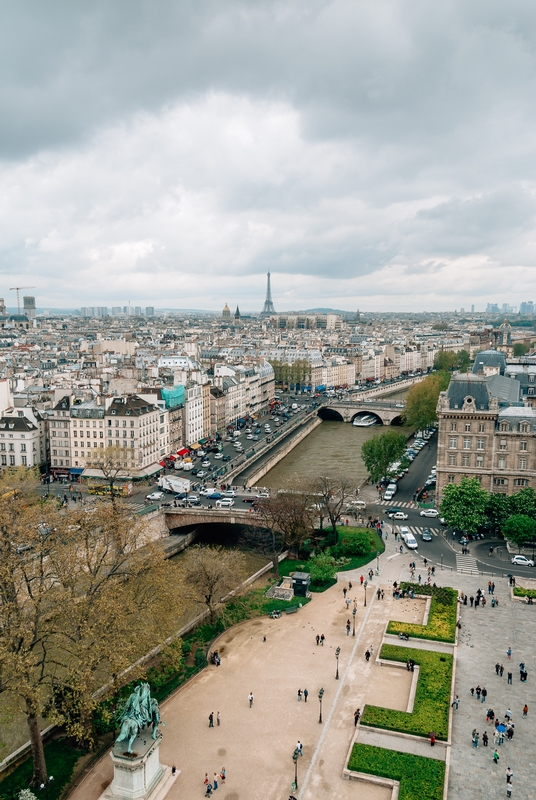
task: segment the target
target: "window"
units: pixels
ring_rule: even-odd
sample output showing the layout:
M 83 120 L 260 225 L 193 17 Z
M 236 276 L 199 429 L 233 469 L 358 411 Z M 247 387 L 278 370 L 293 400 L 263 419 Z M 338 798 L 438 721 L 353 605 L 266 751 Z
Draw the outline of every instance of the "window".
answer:
M 470 465 L 470 456 L 468 455 L 463 455 L 462 458 L 462 466 L 465 467 L 469 467 Z
M 134 427 L 134 422 L 132 419 L 130 422 L 130 427 Z
M 503 458 L 499 458 L 498 461 L 498 468 L 500 469 L 504 469 L 506 465 L 506 460 Z
M 485 423 L 480 422 L 478 426 L 478 431 L 480 432 L 484 432 L 485 430 Z
M 534 389 L 533 387 L 529 387 L 528 390 L 528 395 L 534 395 Z
M 529 480 L 525 478 L 518 478 L 513 481 L 514 486 L 519 486 L 523 487 L 529 485 Z
M 502 486 L 506 484 L 507 483 L 507 479 L 503 478 L 494 478 L 493 483 L 496 486 Z
M 127 424 L 126 420 L 123 420 L 123 427 L 126 427 L 127 425 Z
M 457 458 L 456 454 L 449 454 L 448 458 L 448 462 L 449 466 L 456 466 L 456 462 Z
M 504 422 L 503 421 L 500 425 L 500 430 L 503 432 L 505 432 L 509 430 L 509 426 L 508 423 Z
M 476 467 L 478 468 L 482 468 L 483 466 L 483 457 L 481 456 L 477 456 L 476 459 Z
M 457 447 L 457 439 L 455 438 L 450 438 L 449 444 L 449 448 L 452 449 L 456 449 Z
M 480 438 L 478 439 L 477 440 L 477 450 L 484 450 L 485 442 L 485 440 L 481 438 Z
M 448 478 L 448 483 L 454 483 L 455 481 L 455 476 L 453 475 L 449 475 Z
M 451 425 L 451 431 L 456 431 L 457 429 L 457 424 L 456 422 L 452 422 Z
M 471 430 L 471 423 L 465 423 L 465 430 L 466 432 L 470 432 Z
M 532 383 L 534 382 L 535 378 L 534 374 L 530 374 L 529 377 L 529 382 Z
M 519 461 L 519 469 L 521 470 L 525 470 L 527 467 L 527 459 L 525 458 L 520 458 Z
M 10 466 L 15 466 L 15 456 L 11 455 L 10 458 Z
M 8 465 L 7 464 L 7 459 L 6 455 L 1 455 L 1 464 L 4 466 Z
M 10 452 L 14 452 L 14 445 L 13 443 L 9 443 L 9 448 L 8 448 Z
M 1 444 L 0 442 L 0 449 L 1 451 L 5 451 L 6 449 L 6 444 L 2 442 Z
M 21 445 L 21 452 L 26 452 L 26 445 L 27 444 L 23 443 Z M 526 447 L 524 448 L 520 448 L 522 449 L 526 449 Z
M 26 456 L 22 456 L 21 459 L 22 466 L 27 466 L 27 458 Z
M 520 444 L 520 451 L 527 451 L 527 441 L 521 441 Z
M 500 450 L 506 450 L 507 448 L 507 444 L 506 440 L 502 439 L 504 440 L 500 440 L 499 447 Z
M 78 457 L 78 451 L 75 450 L 75 457 Z M 76 464 L 77 466 L 77 461 Z
M 471 449 L 471 439 L 469 438 L 464 438 L 463 443 L 463 449 Z

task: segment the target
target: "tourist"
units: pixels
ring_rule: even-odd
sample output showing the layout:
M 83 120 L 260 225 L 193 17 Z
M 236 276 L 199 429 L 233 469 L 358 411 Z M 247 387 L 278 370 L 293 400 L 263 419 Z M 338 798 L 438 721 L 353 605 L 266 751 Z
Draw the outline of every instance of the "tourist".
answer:
M 501 663 L 500 668 L 500 675 L 502 678 L 504 670 L 504 667 Z
M 522 713 L 523 718 L 527 718 L 528 712 L 528 706 L 526 703 L 523 708 Z
M 499 675 L 500 668 L 500 664 L 498 663 L 496 663 L 495 668 L 496 674 Z
M 212 711 L 209 715 L 209 727 L 214 727 L 214 715 Z
M 220 712 L 218 710 L 217 714 L 217 718 L 216 716 L 217 722 L 217 726 L 220 726 L 221 722 Z
M 301 689 L 298 689 L 297 695 L 298 697 L 298 701 L 301 701 L 302 697 L 302 693 Z
M 507 659 L 511 661 L 512 653 L 513 652 L 511 647 L 510 646 L 507 650 Z
M 365 653 L 365 658 L 368 663 L 371 655 L 369 650 L 367 649 Z
M 321 634 L 320 639 L 321 646 L 324 646 L 325 637 L 324 634 Z
M 216 772 L 214 772 L 213 779 L 213 789 L 216 790 L 218 789 L 218 777 Z
M 317 634 L 316 637 L 316 644 L 318 647 L 320 640 L 320 635 Z
M 506 770 L 506 782 L 507 784 L 511 783 L 512 775 L 513 777 L 513 772 L 509 766 Z
M 482 736 L 482 742 L 484 747 L 486 747 L 488 746 L 488 742 L 489 740 L 488 735 L 486 731 L 485 730 Z
M 458 695 L 456 695 L 451 705 L 457 710 L 459 709 L 459 704 L 460 700 Z
M 346 625 L 346 635 L 348 636 L 350 635 L 351 625 L 350 621 L 348 618 Z
M 512 672 L 509 671 L 507 674 L 507 682 L 508 684 L 512 684 Z
M 512 782 L 509 782 L 506 787 L 506 796 L 507 798 L 511 798 L 512 797 L 512 793 L 513 787 Z
M 512 717 L 512 712 L 508 707 L 505 713 L 505 718 L 509 723 Z
M 495 764 L 498 764 L 499 759 L 499 755 L 497 749 L 495 749 L 494 752 L 493 756 L 493 760 Z
M 220 779 L 223 785 L 225 783 L 226 777 L 226 771 L 225 767 L 222 767 L 220 775 Z
M 253 704 L 254 697 L 252 692 L 250 690 L 249 696 L 248 694 L 249 707 L 251 708 Z
M 354 726 L 356 727 L 360 718 L 361 714 L 360 708 L 358 708 L 354 713 Z

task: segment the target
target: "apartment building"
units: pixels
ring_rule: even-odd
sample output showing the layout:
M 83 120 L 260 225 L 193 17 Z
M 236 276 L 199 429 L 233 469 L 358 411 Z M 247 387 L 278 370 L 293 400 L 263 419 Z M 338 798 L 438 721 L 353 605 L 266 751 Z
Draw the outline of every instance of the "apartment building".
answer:
M 148 475 L 160 469 L 159 462 L 163 446 L 162 439 L 165 435 L 165 427 L 162 422 L 163 411 L 145 399 L 136 395 L 117 398 L 107 398 L 104 416 L 105 441 L 107 446 L 121 447 L 125 449 L 125 465 L 133 477 Z

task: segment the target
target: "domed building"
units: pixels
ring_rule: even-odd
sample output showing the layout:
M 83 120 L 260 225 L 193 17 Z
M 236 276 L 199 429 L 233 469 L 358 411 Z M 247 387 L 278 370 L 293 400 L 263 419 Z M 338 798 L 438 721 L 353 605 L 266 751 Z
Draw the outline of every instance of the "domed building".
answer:
M 228 320 L 232 319 L 231 318 L 231 313 L 230 308 L 229 308 L 227 303 L 226 302 L 222 312 L 222 318 Z

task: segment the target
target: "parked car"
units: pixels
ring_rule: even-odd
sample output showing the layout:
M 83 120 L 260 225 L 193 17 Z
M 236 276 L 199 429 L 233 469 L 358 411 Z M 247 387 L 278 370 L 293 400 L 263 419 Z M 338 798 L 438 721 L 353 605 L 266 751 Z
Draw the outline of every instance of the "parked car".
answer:
M 522 566 L 534 567 L 534 562 L 530 559 L 523 555 L 516 555 L 511 558 L 511 563 L 515 565 Z
M 156 501 L 161 500 L 164 496 L 164 492 L 159 491 L 155 491 L 147 495 L 145 499 L 151 501 Z
M 227 455 L 223 455 L 222 458 L 223 461 L 227 462 L 231 460 L 231 456 Z
M 214 459 L 216 460 L 220 460 L 224 458 L 224 455 L 221 453 L 217 453 L 214 455 Z
M 244 503 L 250 504 L 254 504 L 256 500 L 256 497 L 254 496 L 247 496 L 242 499 L 243 504 Z
M 223 493 L 223 497 L 230 498 L 235 498 L 236 496 L 236 492 L 233 490 L 225 490 Z
M 216 501 L 216 507 L 219 508 L 226 508 L 231 509 L 234 504 L 234 500 L 230 498 L 223 498 Z
M 430 508 L 428 509 L 422 509 L 419 516 L 433 518 L 438 517 L 439 513 L 437 509 Z

